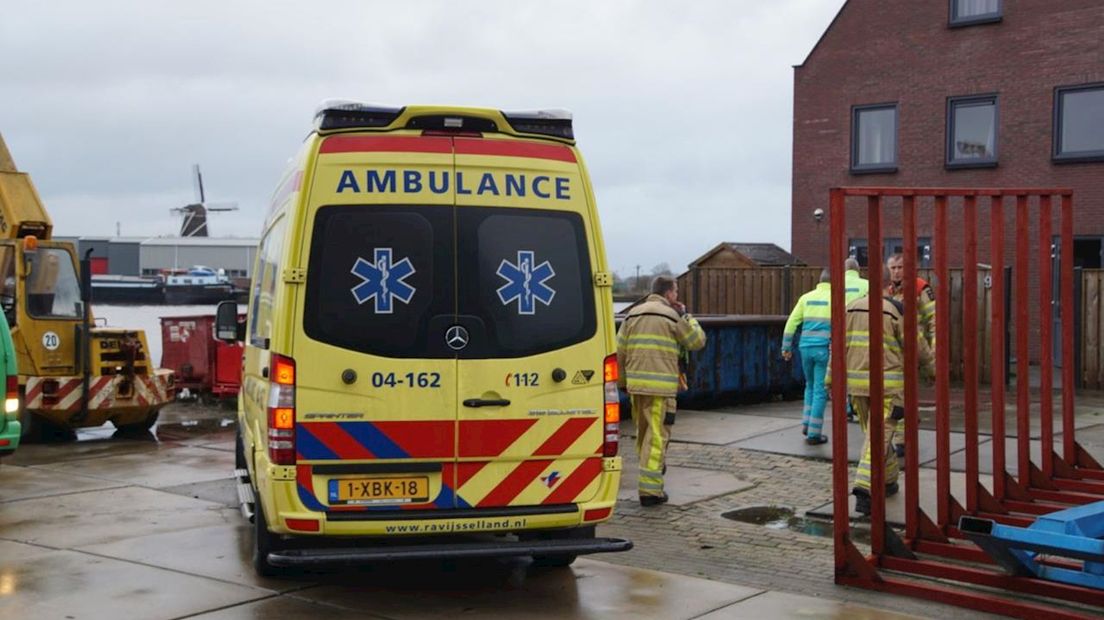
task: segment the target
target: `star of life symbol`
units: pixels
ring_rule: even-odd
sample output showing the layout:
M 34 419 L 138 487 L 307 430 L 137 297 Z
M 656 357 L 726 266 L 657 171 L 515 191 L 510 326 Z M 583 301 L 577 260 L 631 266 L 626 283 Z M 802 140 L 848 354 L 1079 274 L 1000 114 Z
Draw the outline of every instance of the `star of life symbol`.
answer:
M 555 272 L 547 260 L 535 266 L 534 251 L 520 250 L 517 254 L 517 263 L 513 264 L 503 259 L 496 274 L 509 282 L 497 289 L 497 293 L 504 306 L 516 300 L 519 314 L 529 315 L 535 314 L 537 300 L 547 306 L 550 305 L 556 291 L 546 285 L 546 281 L 555 276 Z
M 374 300 L 374 309 L 377 314 L 392 314 L 395 298 L 407 305 L 417 290 L 403 281 L 416 272 L 408 257 L 393 263 L 392 248 L 374 248 L 374 263 L 358 257 L 350 272 L 363 280 L 360 284 L 352 288 L 351 292 L 358 304 L 362 305 L 370 300 Z

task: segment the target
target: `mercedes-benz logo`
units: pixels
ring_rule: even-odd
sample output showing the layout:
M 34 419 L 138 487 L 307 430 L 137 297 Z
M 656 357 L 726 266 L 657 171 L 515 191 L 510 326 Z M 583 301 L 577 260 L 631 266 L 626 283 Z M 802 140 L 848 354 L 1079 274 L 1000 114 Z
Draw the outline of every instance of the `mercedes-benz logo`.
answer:
M 459 325 L 455 325 L 446 330 L 445 338 L 447 345 L 454 350 L 460 350 L 466 347 L 469 341 L 469 333 L 465 328 Z

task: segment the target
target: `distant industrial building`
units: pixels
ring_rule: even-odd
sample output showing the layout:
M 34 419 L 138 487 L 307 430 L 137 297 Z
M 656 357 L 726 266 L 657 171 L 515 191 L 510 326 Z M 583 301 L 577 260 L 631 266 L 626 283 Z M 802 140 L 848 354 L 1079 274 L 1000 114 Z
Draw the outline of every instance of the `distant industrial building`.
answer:
M 225 270 L 226 276 L 244 278 L 250 276 L 258 240 L 246 238 L 170 237 L 54 237 L 58 240 L 75 243 L 80 256 L 91 249 L 92 272 L 96 274 L 125 275 L 157 275 L 164 270 L 185 269 L 198 265 Z

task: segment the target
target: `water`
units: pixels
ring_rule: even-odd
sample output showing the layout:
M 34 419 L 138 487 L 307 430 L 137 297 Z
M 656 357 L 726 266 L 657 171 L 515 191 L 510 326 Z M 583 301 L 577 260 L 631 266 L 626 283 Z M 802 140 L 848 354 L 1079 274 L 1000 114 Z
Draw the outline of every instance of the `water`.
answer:
M 774 530 L 788 530 L 794 532 L 823 537 L 833 537 L 833 530 L 831 522 L 795 516 L 793 509 L 787 507 L 773 506 L 755 506 L 722 513 L 722 517 L 736 521 L 758 525 Z M 857 540 L 864 539 L 865 535 L 860 531 L 853 531 L 852 539 Z
M 206 315 L 215 315 L 216 305 L 154 305 L 142 306 L 93 304 L 92 310 L 97 326 L 103 326 L 105 319 L 107 327 L 112 327 L 144 330 L 150 350 L 150 358 L 159 367 L 162 353 L 161 328 L 160 317 Z M 245 312 L 246 305 L 239 305 L 239 312 Z
M 160 366 L 162 351 L 160 317 L 204 315 L 213 315 L 216 309 L 216 305 L 152 305 L 142 306 L 93 304 L 93 315 L 97 320 L 97 325 L 102 325 L 107 320 L 107 327 L 113 327 L 133 329 L 141 329 L 145 331 L 150 351 L 150 359 L 154 361 L 155 365 Z M 619 311 L 631 304 L 628 302 L 614 302 L 614 311 Z M 247 310 L 245 305 L 239 303 L 239 312 L 243 313 Z

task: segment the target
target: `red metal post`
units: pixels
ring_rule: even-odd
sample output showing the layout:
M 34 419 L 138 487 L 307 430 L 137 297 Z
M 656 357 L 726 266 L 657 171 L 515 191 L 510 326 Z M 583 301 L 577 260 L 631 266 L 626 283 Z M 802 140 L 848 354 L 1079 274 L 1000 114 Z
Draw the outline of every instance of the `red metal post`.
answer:
M 1099 590 L 1002 574 L 978 548 L 939 538 L 963 536 L 950 521 L 960 510 L 949 490 L 949 392 L 946 381 L 950 363 L 950 288 L 947 245 L 949 197 L 963 197 L 965 249 L 963 321 L 965 327 L 963 364 L 966 376 L 967 506 L 981 516 L 1022 527 L 1032 522 L 1032 516 L 1061 508 L 1045 502 L 1084 503 L 1104 496 L 1091 481 L 1077 479 L 1103 473 L 1073 440 L 1073 306 L 1072 203 L 1070 191 L 1037 189 L 843 188 L 831 191 L 832 327 L 834 333 L 845 333 L 843 260 L 846 246 L 844 215 L 846 196 L 866 196 L 872 291 L 870 346 L 871 416 L 868 430 L 873 448 L 871 455 L 871 555 L 864 557 L 849 540 L 846 423 L 844 419 L 846 380 L 833 382 L 833 489 L 836 583 L 937 600 L 975 609 L 1020 617 L 1089 618 L 1091 611 L 1003 597 L 999 591 L 1015 591 L 1049 599 L 1046 603 L 1066 601 L 1099 605 L 1104 596 Z M 902 196 L 906 276 L 912 286 L 916 264 L 915 196 L 934 196 L 936 212 L 934 231 L 936 247 L 937 319 L 937 480 L 940 534 L 918 509 L 918 485 L 911 484 L 917 463 L 915 340 L 918 336 L 915 295 L 905 295 L 906 363 L 905 397 L 908 441 L 906 476 L 906 502 L 906 524 L 917 552 L 942 556 L 953 561 L 905 559 L 886 553 L 884 487 L 885 482 L 883 332 L 874 315 L 882 285 L 880 258 L 882 254 L 881 206 L 884 196 Z M 1025 290 L 1030 271 L 1029 196 L 1045 196 L 1062 195 L 1062 259 L 1063 425 L 1067 458 L 1052 460 L 1058 489 L 1032 474 L 1027 354 L 1030 311 Z M 993 505 L 977 480 L 977 196 L 991 196 L 993 361 L 992 378 L 995 493 L 1000 505 Z M 1016 320 L 1018 456 L 1024 488 L 1007 475 L 1005 459 L 1005 330 L 1004 225 L 1003 198 L 1017 195 Z M 1047 268 L 1052 202 L 1040 200 L 1042 270 Z M 833 340 L 832 373 L 838 377 L 846 377 L 843 338 Z M 1040 320 L 1049 321 L 1048 275 L 1041 274 Z M 939 582 L 900 579 L 879 569 L 937 578 Z M 1050 561 L 1050 565 L 1077 570 L 1077 563 Z M 971 584 L 991 590 L 959 589 L 954 584 Z M 1042 335 L 1045 352 L 1050 344 L 1045 326 Z M 1053 376 L 1044 370 L 1043 382 L 1053 384 Z M 1044 367 L 1053 361 L 1044 351 Z M 1075 476 L 1067 466 L 1079 468 Z
M 1029 345 L 1030 317 L 1028 295 L 1030 261 L 1029 210 L 1027 195 L 1019 194 L 1016 198 L 1016 257 L 1015 290 L 1016 320 L 1015 324 L 1016 336 L 1017 438 L 1018 473 L 1020 485 L 1026 488 L 1031 488 L 1030 467 L 1030 438 Z
M 870 451 L 871 513 L 871 551 L 876 557 L 884 553 L 885 519 L 885 431 L 883 405 L 884 397 L 883 372 L 884 368 L 883 333 L 881 307 L 883 238 L 881 227 L 882 196 L 868 196 L 867 215 L 868 245 L 870 290 L 874 292 L 869 299 L 869 311 L 870 415 L 868 426 Z
M 919 536 L 919 450 L 914 449 L 906 451 L 904 476 L 906 513 L 905 518 L 907 539 L 914 540 Z M 916 275 L 917 253 L 915 197 L 906 195 L 903 199 L 903 249 L 905 270 L 904 281 L 915 281 Z M 905 372 L 904 403 L 906 414 L 906 428 L 904 442 L 907 446 L 918 446 L 918 426 L 919 422 L 918 405 L 918 382 L 915 373 Z M 917 334 L 917 298 L 913 295 L 904 295 L 904 334 Z M 913 369 L 918 368 L 918 354 L 916 337 L 906 337 L 904 344 L 904 368 Z
M 1041 468 L 1044 475 L 1048 480 L 1053 478 L 1053 346 L 1051 329 L 1053 313 L 1053 288 L 1052 271 L 1053 267 L 1052 244 L 1052 212 L 1051 195 L 1040 196 L 1039 231 L 1039 255 L 1040 283 L 1039 289 L 1040 361 L 1041 380 L 1040 385 L 1041 458 Z
M 1004 365 L 1005 353 L 1005 323 L 1006 319 L 1004 309 L 1005 288 L 1004 273 L 1004 229 L 1003 196 L 997 195 L 990 198 L 991 270 L 991 300 L 990 307 L 992 335 L 991 378 L 993 474 L 994 495 L 996 499 L 1002 500 L 1006 497 L 1005 480 L 1006 465 L 1005 444 L 1005 370 Z
M 832 408 L 833 498 L 833 523 L 835 574 L 837 579 L 846 573 L 848 563 L 849 505 L 846 404 L 846 374 L 844 338 L 837 336 L 845 333 L 844 278 L 845 242 L 845 201 L 843 189 L 833 188 L 830 193 L 830 221 L 831 319 L 831 333 L 838 335 L 831 339 Z
M 978 411 L 977 316 L 978 309 L 977 296 L 977 241 L 976 196 L 965 196 L 963 210 L 965 238 L 965 249 L 963 279 L 963 355 L 965 398 L 964 426 L 966 463 L 966 509 L 972 513 L 978 511 L 979 461 Z
M 947 242 L 947 214 L 948 204 L 946 195 L 940 195 L 935 197 L 935 276 L 938 280 L 936 294 L 936 407 L 937 523 L 942 527 L 952 525 L 950 475 L 950 436 L 949 387 L 948 383 L 950 344 L 949 340 L 950 296 Z M 905 449 L 914 451 L 919 447 L 912 445 Z
M 1076 464 L 1078 459 L 1075 440 L 1074 421 L 1074 316 L 1075 312 L 1073 291 L 1074 277 L 1073 224 L 1072 194 L 1066 193 L 1061 196 L 1061 248 L 1060 252 L 1061 270 L 1061 299 L 1062 381 L 1063 459 L 1070 465 Z

